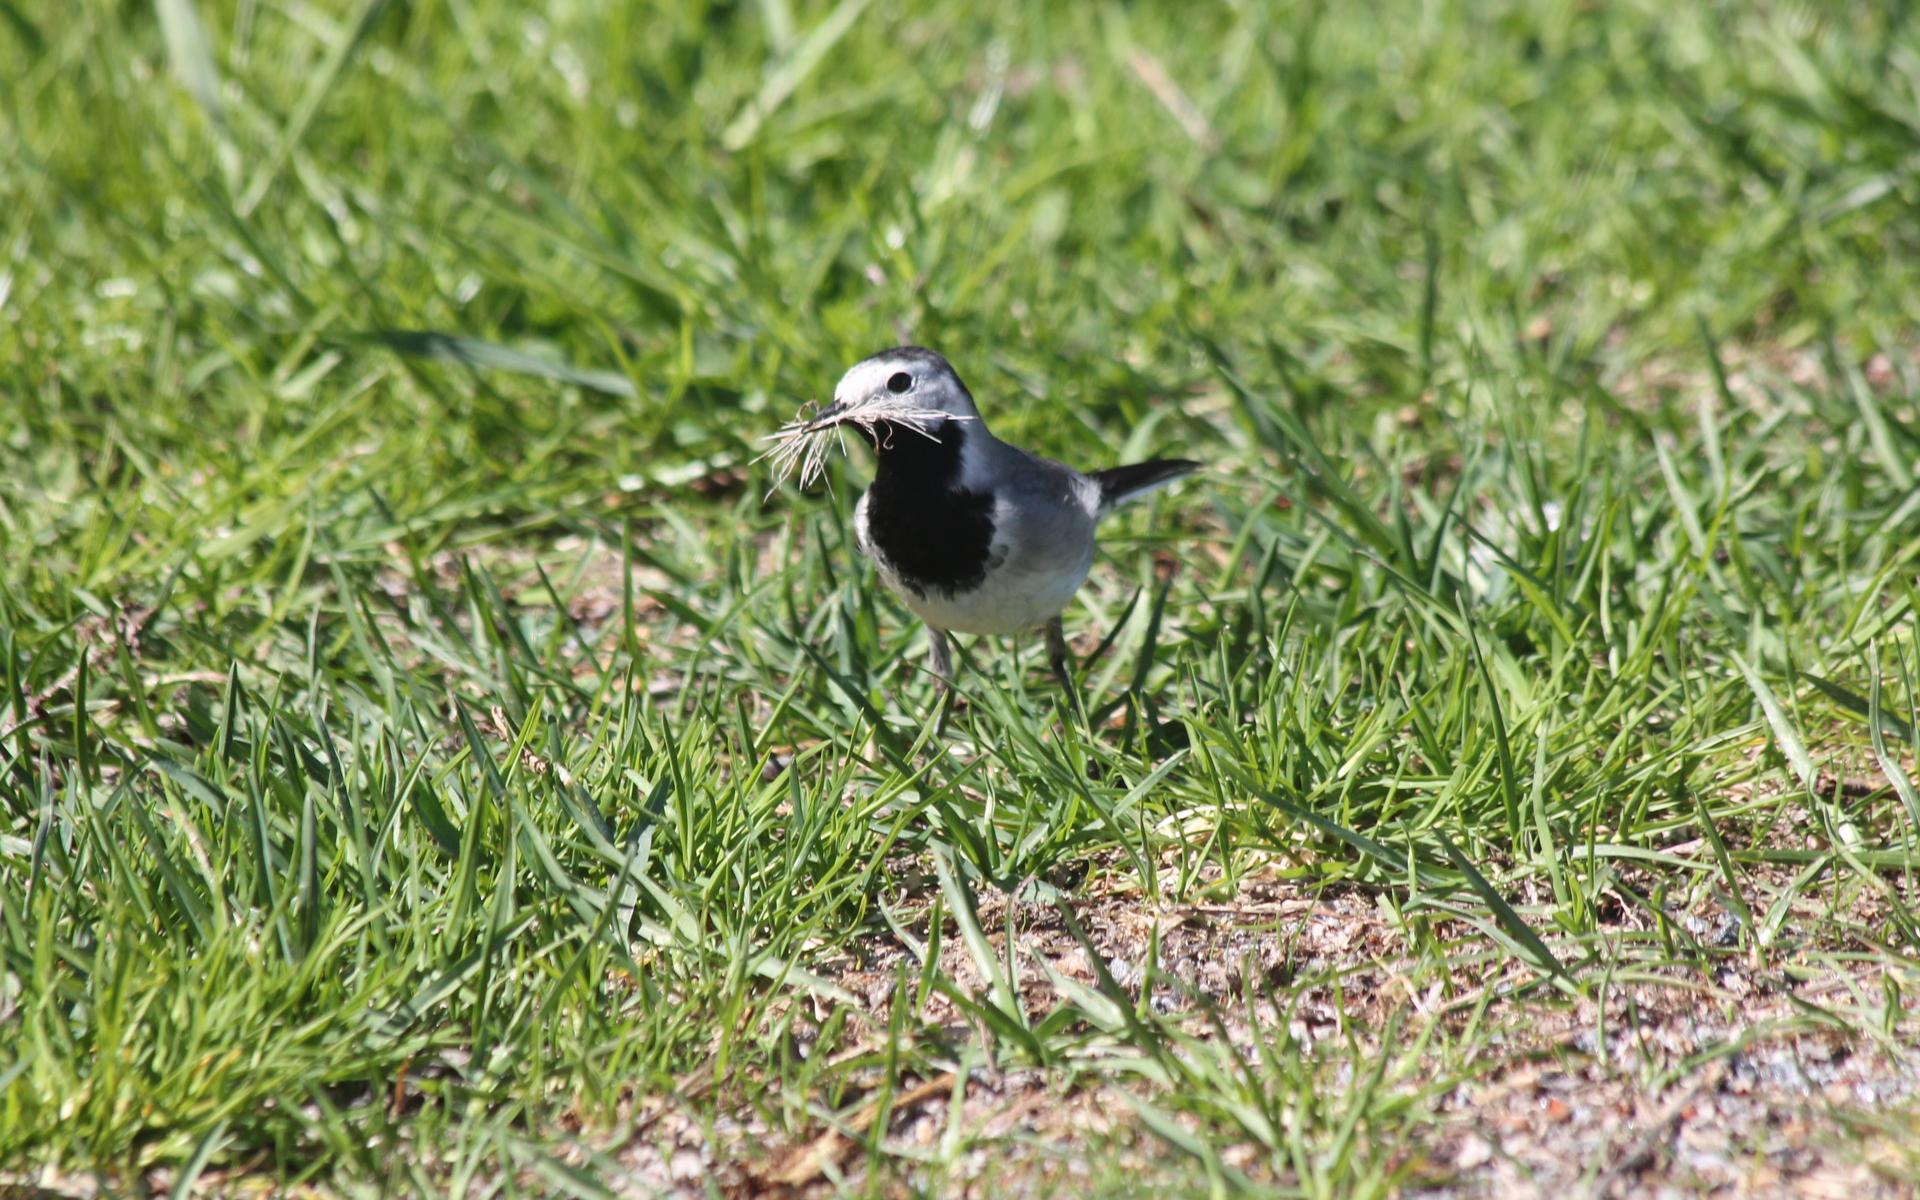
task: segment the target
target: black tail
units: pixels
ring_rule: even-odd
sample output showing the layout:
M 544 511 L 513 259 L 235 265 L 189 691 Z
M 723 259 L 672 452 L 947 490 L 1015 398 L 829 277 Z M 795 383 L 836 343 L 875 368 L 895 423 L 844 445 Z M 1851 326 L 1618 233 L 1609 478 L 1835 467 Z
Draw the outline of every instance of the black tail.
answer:
M 1199 469 L 1202 464 L 1193 460 L 1168 459 L 1118 466 L 1092 472 L 1090 476 L 1100 487 L 1099 512 L 1103 515 L 1124 503 Z

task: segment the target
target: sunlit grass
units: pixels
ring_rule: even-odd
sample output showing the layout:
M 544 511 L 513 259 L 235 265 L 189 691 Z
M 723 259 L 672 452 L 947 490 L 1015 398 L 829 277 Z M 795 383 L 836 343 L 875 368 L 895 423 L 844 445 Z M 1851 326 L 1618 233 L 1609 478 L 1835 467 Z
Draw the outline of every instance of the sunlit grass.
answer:
M 0 2 L 0 1164 L 134 1178 L 256 1172 L 329 1190 L 599 1191 L 688 1144 L 771 1177 L 942 1190 L 972 1176 L 971 1148 L 1028 1144 L 955 1118 L 926 1146 L 901 1136 L 891 1105 L 917 1087 L 1038 1068 L 1060 1105 L 1091 1094 L 1114 1123 L 998 1169 L 1028 1181 L 1355 1194 L 1446 1176 L 1443 1099 L 1537 1021 L 1582 1021 L 1615 1039 L 1626 990 L 1657 980 L 1719 1012 L 1723 971 L 1833 986 L 1752 1035 L 1813 1030 L 1894 1056 L 1912 1039 L 1920 522 L 1918 36 L 1902 6 L 1478 4 L 1176 6 L 558 5 Z M 940 348 L 965 375 L 997 433 L 1079 466 L 1184 454 L 1210 470 L 1112 523 L 1092 580 L 1069 616 L 1092 724 L 1060 703 L 1032 642 L 961 646 L 963 704 L 938 738 L 917 625 L 872 583 L 849 534 L 866 460 L 829 461 L 826 488 L 772 487 L 761 440 L 859 358 L 903 338 Z M 1234 962 L 1232 989 L 1210 994 L 1120 918 L 1232 909 L 1286 969 Z M 1345 959 L 1311 948 L 1315 905 L 1358 895 L 1376 923 Z M 1635 1082 L 1664 1089 L 1674 1064 L 1647 1060 Z

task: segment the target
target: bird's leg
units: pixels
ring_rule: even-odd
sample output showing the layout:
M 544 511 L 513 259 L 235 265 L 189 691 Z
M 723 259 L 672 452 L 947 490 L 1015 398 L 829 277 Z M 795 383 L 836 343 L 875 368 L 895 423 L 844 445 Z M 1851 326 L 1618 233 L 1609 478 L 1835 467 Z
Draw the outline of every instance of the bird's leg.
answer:
M 946 722 L 957 697 L 953 687 L 953 673 L 950 636 L 943 630 L 928 624 L 927 628 L 930 666 L 936 677 L 936 689 L 935 700 L 938 707 L 938 714 L 935 721 L 934 737 L 943 735 Z
M 1069 653 L 1064 634 L 1062 618 L 1058 614 L 1045 624 L 1044 628 L 1050 668 L 1074 710 L 1084 716 L 1079 693 L 1069 668 Z
M 944 692 L 951 692 L 954 677 L 951 656 L 951 642 L 946 632 L 936 627 L 927 625 L 930 667 L 939 681 L 939 689 Z

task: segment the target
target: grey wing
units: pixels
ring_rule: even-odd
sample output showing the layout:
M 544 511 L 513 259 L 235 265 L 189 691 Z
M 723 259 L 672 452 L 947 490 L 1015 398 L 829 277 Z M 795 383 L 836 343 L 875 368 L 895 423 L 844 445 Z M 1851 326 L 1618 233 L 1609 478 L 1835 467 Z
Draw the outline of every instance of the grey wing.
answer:
M 1090 558 L 1099 502 L 1098 485 L 1058 462 L 1015 451 L 1019 460 L 1010 462 L 997 492 L 995 552 L 1014 570 L 1057 570 L 1061 564 Z

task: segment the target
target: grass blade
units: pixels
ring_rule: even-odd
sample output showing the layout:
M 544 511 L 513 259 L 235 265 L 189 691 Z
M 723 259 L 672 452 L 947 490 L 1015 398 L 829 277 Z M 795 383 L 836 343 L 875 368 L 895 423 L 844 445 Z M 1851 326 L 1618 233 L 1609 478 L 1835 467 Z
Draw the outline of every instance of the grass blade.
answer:
M 1751 666 L 1737 653 L 1732 653 L 1732 659 L 1758 700 L 1776 741 L 1803 787 L 1812 792 L 1816 784 L 1817 770 L 1798 733 L 1791 723 L 1774 692 Z
M 194 0 L 156 0 L 157 13 L 172 70 L 186 89 L 215 125 L 224 125 L 225 118 L 220 95 L 220 82 L 209 41 Z
M 755 139 L 765 122 L 822 63 L 867 7 L 869 0 L 840 0 L 824 19 L 802 39 L 791 55 L 768 72 L 758 93 L 740 111 L 722 134 L 722 144 L 728 151 L 740 151 Z
M 1491 884 L 1458 850 L 1443 832 L 1435 830 L 1436 835 L 1449 859 L 1466 878 L 1471 888 L 1493 912 L 1499 925 L 1526 951 L 1537 968 L 1569 982 L 1572 976 L 1541 938 L 1519 916 Z
M 496 370 L 570 384 L 621 398 L 637 398 L 638 392 L 630 380 L 610 372 L 572 367 L 550 361 L 524 351 L 465 336 L 425 330 L 375 330 L 357 334 L 337 336 L 336 341 L 376 343 L 412 357 L 466 366 L 479 370 Z

